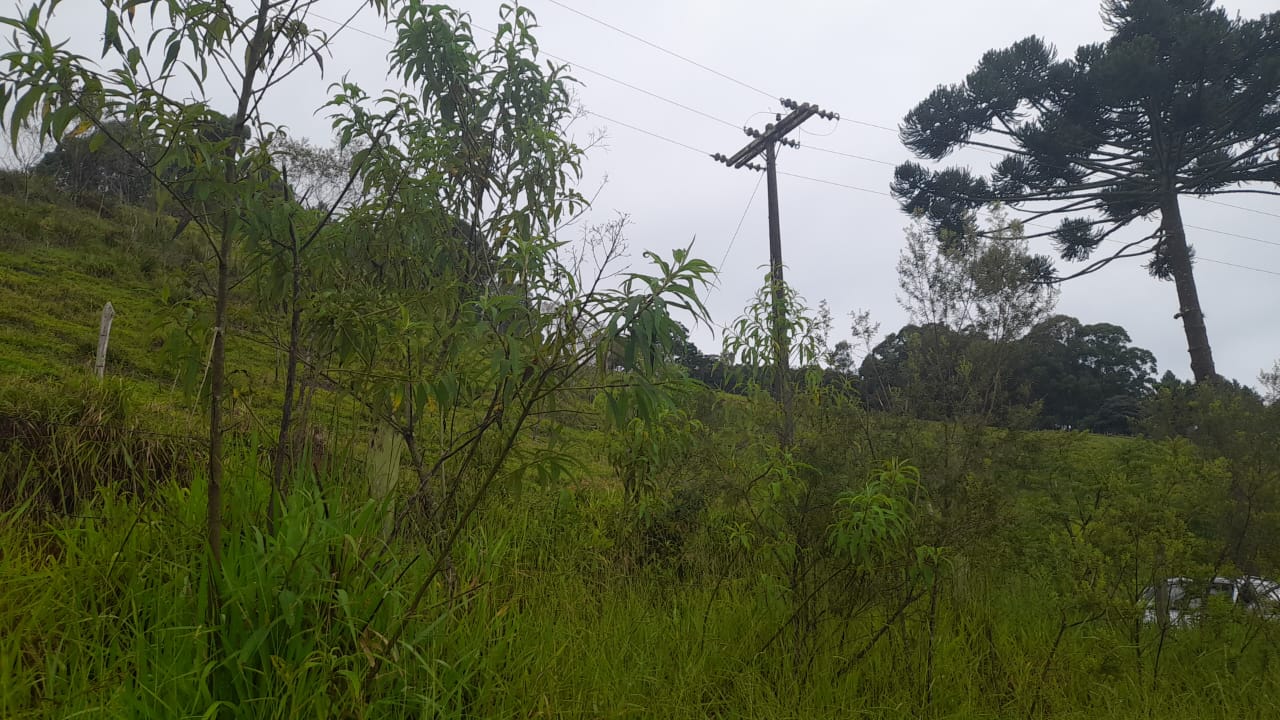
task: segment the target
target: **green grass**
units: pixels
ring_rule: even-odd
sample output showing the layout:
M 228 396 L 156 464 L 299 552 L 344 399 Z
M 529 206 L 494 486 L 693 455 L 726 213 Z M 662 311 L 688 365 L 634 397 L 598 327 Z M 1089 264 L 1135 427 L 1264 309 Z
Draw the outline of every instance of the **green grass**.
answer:
M 109 301 L 116 310 L 108 367 L 112 374 L 160 380 L 163 375 L 157 355 L 156 318 L 160 310 L 156 288 L 137 273 L 129 274 L 124 254 L 104 247 L 25 247 L 0 254 L 0 374 L 41 377 L 58 376 L 70 372 L 88 373 L 92 371 L 102 307 Z
M 196 287 L 204 285 L 203 244 L 191 229 L 174 238 L 175 220 L 128 206 L 110 207 L 105 216 L 97 210 L 50 202 L 30 201 L 0 193 L 0 387 L 56 388 L 92 374 L 103 306 L 109 301 L 115 310 L 106 365 L 106 376 L 126 383 L 147 407 L 144 416 L 155 415 L 151 430 L 167 430 L 177 414 L 186 421 L 199 415 L 200 406 L 178 382 L 177 364 L 185 360 L 194 362 L 197 381 L 208 351 L 206 336 L 173 343 L 184 316 L 178 298 L 210 305 Z M 234 426 L 246 430 L 262 430 L 278 420 L 282 361 L 278 351 L 261 343 L 263 328 L 256 324 L 244 298 L 238 298 L 231 315 L 238 331 L 228 334 L 229 385 L 240 404 Z M 330 401 L 322 400 L 321 409 L 332 410 Z
M 5 717 L 200 717 L 217 709 L 226 717 L 757 717 L 1023 717 L 1033 699 L 1049 717 L 1262 717 L 1280 706 L 1275 650 L 1261 642 L 1242 648 L 1251 620 L 1232 615 L 1206 627 L 1175 631 L 1168 640 L 1162 675 L 1153 681 L 1149 659 L 1140 667 L 1123 633 L 1103 622 L 1069 633 L 1047 672 L 1043 668 L 1057 625 L 1035 582 L 982 583 L 944 596 L 936 629 L 934 682 L 927 708 L 922 687 L 925 625 L 913 619 L 844 675 L 840 658 L 820 657 L 806 674 L 780 645 L 758 652 L 784 615 L 747 566 L 716 591 L 710 577 L 680 580 L 668 567 L 624 572 L 606 545 L 582 541 L 583 514 L 582 497 L 566 507 L 557 492 L 528 488 L 521 503 L 502 504 L 483 518 L 457 551 L 459 590 L 453 602 L 438 582 L 375 678 L 365 677 L 379 643 L 421 577 L 421 566 L 396 579 L 413 551 L 377 542 L 377 507 L 322 504 L 314 486 L 295 492 L 275 539 L 252 530 L 263 492 L 251 456 L 236 456 L 232 466 L 231 521 L 217 622 L 210 625 L 206 589 L 211 579 L 202 546 L 203 499 L 198 481 L 191 489 L 168 485 L 146 503 L 124 500 L 105 489 L 76 516 L 37 528 L 6 521 L 0 534 L 0 713 Z M 851 630 L 869 634 L 876 620 L 867 617 Z
M 676 550 L 652 559 L 637 552 L 638 540 L 663 529 L 661 502 L 645 517 L 624 506 L 593 418 L 569 415 L 579 475 L 557 485 L 508 488 L 484 505 L 453 552 L 457 585 L 436 579 L 415 611 L 408 607 L 434 557 L 422 545 L 382 536 L 385 509 L 368 499 L 358 418 L 350 402 L 321 404 L 339 460 L 320 480 L 299 471 L 275 535 L 264 535 L 272 414 L 279 395 L 274 352 L 232 333 L 230 355 L 236 392 L 228 467 L 224 566 L 215 576 L 206 551 L 201 406 L 177 388 L 162 346 L 163 286 L 183 287 L 197 248 L 169 241 L 164 222 L 138 209 L 114 208 L 107 216 L 35 192 L 31 201 L 0 195 L 0 476 L 0 686 L 2 718 L 528 718 L 872 718 L 1265 718 L 1280 710 L 1280 627 L 1228 611 L 1164 637 L 1112 608 L 1097 619 L 1066 631 L 1054 652 L 1062 612 L 1083 613 L 1055 580 L 1055 531 L 1043 512 L 1060 482 L 1110 469 L 1111 458 L 1158 447 L 1144 440 L 990 430 L 982 433 L 981 479 L 994 479 L 1010 508 L 996 554 L 991 543 L 956 549 L 931 620 L 925 603 L 915 605 L 878 636 L 890 606 L 884 577 L 852 585 L 824 600 L 824 613 L 867 608 L 817 626 L 817 653 L 797 652 L 784 628 L 795 606 L 764 543 L 744 552 L 726 539 L 730 525 L 748 520 L 735 497 L 748 480 L 697 454 L 679 471 L 697 488 L 731 489 L 691 521 Z M 885 459 L 856 449 L 856 436 L 834 415 L 799 433 L 841 476 L 860 477 L 860 464 Z M 946 453 L 938 424 L 884 422 L 881 452 L 913 458 L 930 474 Z M 720 397 L 706 454 L 740 455 L 750 400 Z M 109 299 L 117 309 L 106 383 L 89 376 L 101 305 Z M 384 640 L 403 622 L 403 640 L 389 649 Z

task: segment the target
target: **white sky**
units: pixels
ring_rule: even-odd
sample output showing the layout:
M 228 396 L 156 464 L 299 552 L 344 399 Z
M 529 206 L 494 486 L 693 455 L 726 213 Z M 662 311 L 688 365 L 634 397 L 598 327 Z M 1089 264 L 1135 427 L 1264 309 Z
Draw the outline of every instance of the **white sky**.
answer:
M 867 308 L 884 333 L 898 329 L 907 319 L 895 302 L 897 260 L 907 219 L 887 193 L 893 165 L 909 157 L 894 133 L 867 125 L 893 126 L 938 84 L 959 82 L 985 52 L 1037 33 L 1069 56 L 1079 44 L 1106 39 L 1097 0 L 895 0 L 795 0 L 787 4 L 754 0 L 649 0 L 642 2 L 563 0 L 566 4 L 776 96 L 817 103 L 844 116 L 839 124 L 812 119 L 797 138 L 806 145 L 882 160 L 884 165 L 808 149 L 782 151 L 779 170 L 864 188 L 864 192 L 784 176 L 779 179 L 785 277 L 814 306 L 825 297 L 837 318 L 834 342 L 847 332 L 846 312 Z M 585 70 L 596 70 L 740 126 L 749 122 L 760 127 L 779 106 L 776 100 L 678 60 L 546 0 L 525 0 L 542 24 L 537 34 L 544 51 L 576 64 L 585 109 L 705 151 L 732 154 L 748 140 L 742 132 L 619 85 Z M 593 213 L 600 220 L 624 211 L 633 219 L 629 242 L 636 259 L 643 248 L 665 253 L 696 238 L 695 253 L 719 266 L 759 177 L 754 171 L 733 171 L 697 153 L 597 117 L 588 117 L 579 130 L 607 128 L 609 142 L 589 157 L 582 189 L 589 197 L 607 174 Z M 1188 225 L 1265 240 L 1268 244 L 1191 228 L 1187 232 L 1199 255 L 1196 275 L 1219 373 L 1250 383 L 1280 355 L 1274 314 L 1280 307 L 1280 198 L 1235 195 L 1219 198 L 1248 211 L 1186 198 L 1182 208 Z M 1136 344 L 1154 351 L 1163 370 L 1188 378 L 1189 367 L 1173 284 L 1151 279 L 1137 259 L 1065 284 L 1058 310 L 1087 322 L 1112 322 L 1127 328 Z M 278 88 L 263 107 L 268 119 L 325 144 L 329 136 L 328 121 L 316 110 L 326 100 L 326 85 L 347 73 L 373 94 L 386 86 L 386 42 L 349 30 L 338 39 L 325 76 L 301 74 Z M 769 254 L 763 182 L 707 303 L 717 322 L 727 324 L 737 317 L 763 279 Z M 87 55 L 100 46 L 101 18 L 99 0 L 62 0 L 58 29 Z M 472 13 L 477 26 L 495 27 L 497 2 L 461 0 L 453 4 Z M 1229 0 L 1219 4 L 1248 18 L 1275 10 L 1274 0 Z M 317 11 L 333 19 L 347 16 L 356 5 L 348 0 L 327 0 Z M 718 352 L 720 339 L 704 326 L 693 333 L 703 352 Z M 390 36 L 368 12 L 352 26 L 379 35 Z M 961 158 L 983 173 L 996 157 L 968 153 Z M 1213 263 L 1210 259 L 1270 271 L 1262 272 Z

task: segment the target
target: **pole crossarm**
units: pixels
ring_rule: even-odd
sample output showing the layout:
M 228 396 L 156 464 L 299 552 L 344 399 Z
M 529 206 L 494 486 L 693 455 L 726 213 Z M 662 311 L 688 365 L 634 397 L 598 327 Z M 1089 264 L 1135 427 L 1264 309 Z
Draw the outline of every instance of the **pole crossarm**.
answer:
M 744 132 L 753 140 L 732 156 L 728 157 L 718 153 L 711 157 L 730 167 L 737 169 L 748 167 L 750 162 L 762 154 L 767 146 L 779 143 L 795 148 L 799 148 L 799 142 L 785 138 L 790 133 L 812 117 L 816 116 L 829 120 L 839 120 L 839 114 L 823 110 L 816 105 L 808 103 L 799 103 L 783 97 L 781 104 L 792 111 L 785 116 L 780 114 L 775 115 L 775 123 L 767 125 L 763 132 L 750 128 L 744 128 Z

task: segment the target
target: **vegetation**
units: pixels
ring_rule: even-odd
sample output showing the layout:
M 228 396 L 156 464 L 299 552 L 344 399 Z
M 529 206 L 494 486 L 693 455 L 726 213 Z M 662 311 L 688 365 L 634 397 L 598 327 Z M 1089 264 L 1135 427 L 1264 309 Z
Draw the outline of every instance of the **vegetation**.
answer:
M 907 213 L 923 213 L 936 230 L 959 235 L 968 214 L 994 201 L 1025 208 L 1030 219 L 1062 217 L 1057 226 L 1036 236 L 1053 238 L 1064 261 L 1087 261 L 1102 243 L 1136 221 L 1159 213 L 1159 226 L 1068 277 L 1096 272 L 1118 258 L 1148 256 L 1151 275 L 1175 283 L 1194 376 L 1198 382 L 1217 377 L 1193 272 L 1194 253 L 1187 239 L 1179 205 L 1181 197 L 1240 192 L 1268 193 L 1280 175 L 1280 160 L 1273 152 L 1280 130 L 1274 99 L 1280 90 L 1278 14 L 1272 13 L 1253 20 L 1234 19 L 1210 0 L 1105 0 L 1102 13 L 1113 36 L 1105 43 L 1081 46 L 1070 59 L 1058 60 L 1052 47 L 1039 37 L 1029 37 L 1006 49 L 989 51 L 961 84 L 939 87 L 904 118 L 902 141 L 919 157 L 937 160 L 966 145 L 1005 153 L 988 181 L 959 168 L 934 171 L 911 161 L 896 168 L 893 190 Z
M 939 244 L 927 219 L 909 228 L 898 274 L 911 324 L 881 341 L 864 314 L 834 346 L 832 312 L 783 287 L 785 344 L 774 342 L 769 286 L 735 320 L 718 357 L 701 353 L 677 319 L 708 321 L 700 297 L 714 269 L 684 250 L 625 269 L 626 219 L 569 231 L 586 204 L 575 188 L 583 152 L 567 132 L 575 113 L 565 69 L 538 61 L 532 13 L 507 5 L 493 43 L 477 42 L 466 13 L 414 1 L 372 4 L 398 32 L 388 61 L 405 88 L 379 95 L 347 82 L 336 84 L 329 104 L 338 146 L 325 149 L 268 124 L 243 102 L 226 117 L 202 99 L 178 103 L 152 83 L 204 54 L 240 63 L 241 98 L 260 98 L 294 62 L 320 62 L 328 39 L 305 25 L 307 2 L 260 4 L 255 13 L 119 0 L 103 3 L 106 54 L 121 63 L 107 74 L 45 39 L 53 2 L 6 21 L 26 43 L 8 55 L 0 93 L 6 130 L 39 129 L 51 150 L 0 183 L 0 714 L 7 717 L 1024 717 L 1247 717 L 1280 705 L 1275 608 L 1210 599 L 1190 623 L 1171 622 L 1167 599 L 1146 593 L 1166 579 L 1280 575 L 1280 406 L 1237 384 L 1155 380 L 1155 359 L 1117 326 L 1060 316 L 1019 224 L 964 215 L 959 233 Z M 90 374 L 102 304 L 118 308 L 103 381 Z M 131 44 L 146 12 L 157 9 L 162 66 Z M 793 391 L 781 404 L 768 394 L 777 347 L 790 352 Z

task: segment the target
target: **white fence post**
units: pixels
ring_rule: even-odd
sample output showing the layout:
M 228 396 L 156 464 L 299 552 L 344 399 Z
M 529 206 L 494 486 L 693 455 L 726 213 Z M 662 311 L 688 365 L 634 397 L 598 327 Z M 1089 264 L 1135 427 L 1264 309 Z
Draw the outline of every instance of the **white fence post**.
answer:
M 104 378 L 107 351 L 112 323 L 115 313 L 112 303 L 107 302 L 102 311 L 100 329 L 95 366 L 96 377 L 100 380 Z

